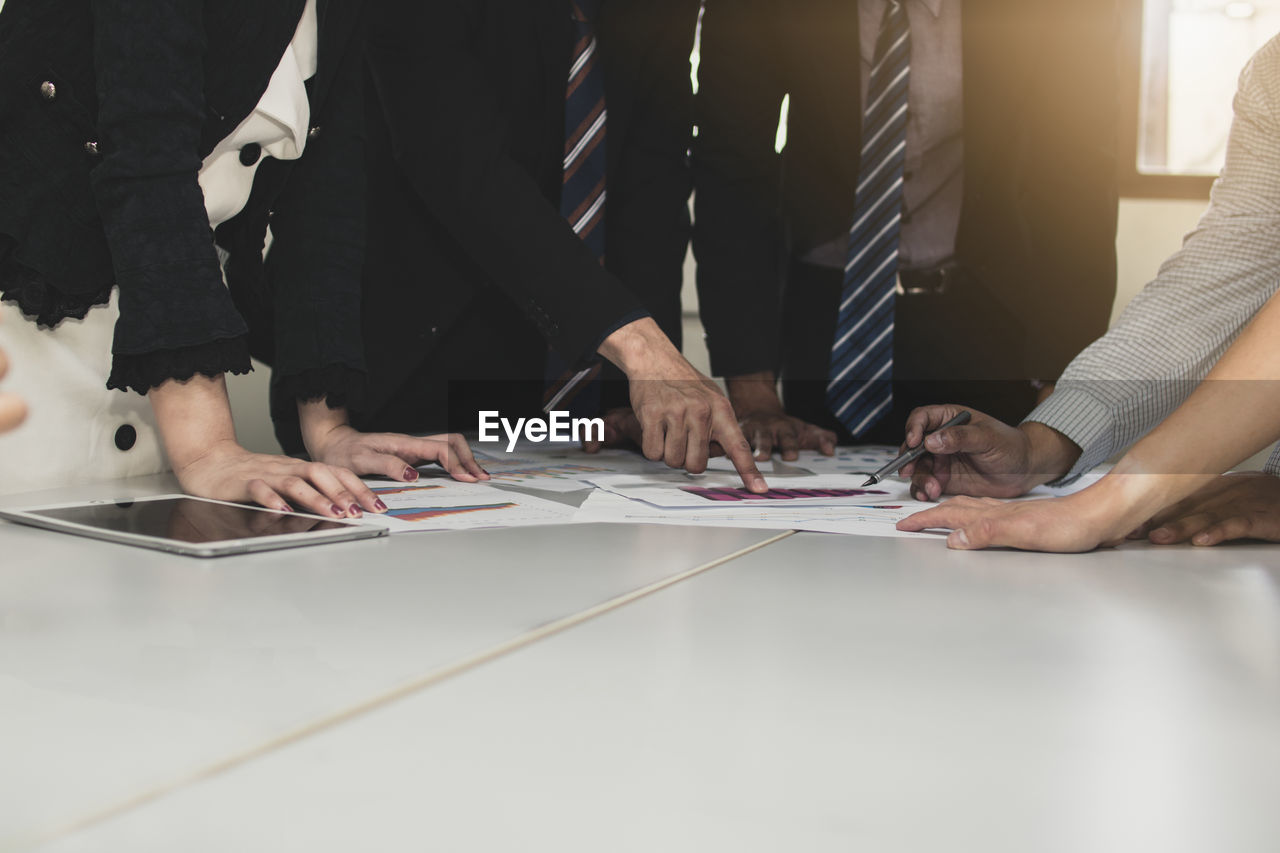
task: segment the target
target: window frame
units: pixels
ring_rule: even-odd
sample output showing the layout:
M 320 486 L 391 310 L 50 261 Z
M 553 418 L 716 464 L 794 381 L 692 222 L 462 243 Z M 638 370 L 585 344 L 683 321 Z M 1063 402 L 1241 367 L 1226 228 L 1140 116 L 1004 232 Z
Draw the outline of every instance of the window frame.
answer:
M 1141 110 L 1144 33 L 1146 28 L 1167 27 L 1167 15 L 1163 20 L 1149 21 L 1143 19 L 1146 0 L 1122 0 L 1119 20 L 1121 78 L 1120 85 L 1118 182 L 1120 195 L 1127 198 L 1148 198 L 1208 200 L 1214 176 L 1145 174 L 1139 171 L 1139 127 L 1142 116 Z

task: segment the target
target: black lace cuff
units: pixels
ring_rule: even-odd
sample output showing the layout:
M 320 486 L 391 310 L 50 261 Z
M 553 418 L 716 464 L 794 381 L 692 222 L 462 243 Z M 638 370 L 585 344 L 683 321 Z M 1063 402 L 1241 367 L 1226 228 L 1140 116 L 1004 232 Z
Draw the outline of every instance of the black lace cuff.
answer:
M 151 389 L 171 379 L 186 380 L 197 374 L 212 377 L 227 373 L 244 374 L 251 372 L 252 368 L 246 337 L 239 337 L 212 341 L 204 344 L 137 355 L 115 355 L 107 386 L 112 389 L 131 390 L 144 395 Z
M 330 409 L 345 408 L 359 408 L 364 401 L 366 381 L 365 372 L 340 364 L 311 369 L 289 376 L 273 375 L 274 396 L 281 400 L 300 401 L 311 401 L 324 399 Z
M 109 280 L 103 281 L 99 287 L 88 292 L 67 294 L 51 286 L 34 270 L 17 262 L 12 256 L 0 251 L 0 299 L 15 303 L 24 316 L 34 320 L 40 327 L 55 327 L 67 318 L 83 319 L 91 307 L 107 303 L 110 299 L 112 285 Z

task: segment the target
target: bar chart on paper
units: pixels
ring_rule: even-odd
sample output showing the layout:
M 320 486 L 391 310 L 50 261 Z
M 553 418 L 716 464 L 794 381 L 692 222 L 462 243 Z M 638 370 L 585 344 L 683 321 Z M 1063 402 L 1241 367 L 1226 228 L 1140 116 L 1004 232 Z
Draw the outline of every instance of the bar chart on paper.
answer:
M 468 484 L 442 479 L 435 482 L 406 484 L 378 481 L 368 482 L 372 490 L 388 507 L 386 514 L 365 516 L 365 521 L 386 526 L 393 532 L 473 529 L 486 527 L 565 523 L 573 520 L 574 508 L 535 497 L 506 491 L 489 484 Z

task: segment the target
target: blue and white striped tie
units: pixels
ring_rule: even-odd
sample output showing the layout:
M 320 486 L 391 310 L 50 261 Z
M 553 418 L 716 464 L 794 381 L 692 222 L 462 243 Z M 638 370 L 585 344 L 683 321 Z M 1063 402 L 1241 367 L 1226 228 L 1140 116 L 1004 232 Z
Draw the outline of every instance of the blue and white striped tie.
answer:
M 859 178 L 839 312 L 828 372 L 827 401 L 830 410 L 855 438 L 861 435 L 889 411 L 892 405 L 893 333 L 907 120 L 910 43 L 907 13 L 901 1 L 890 0 L 880 29 L 868 89 L 863 121 Z

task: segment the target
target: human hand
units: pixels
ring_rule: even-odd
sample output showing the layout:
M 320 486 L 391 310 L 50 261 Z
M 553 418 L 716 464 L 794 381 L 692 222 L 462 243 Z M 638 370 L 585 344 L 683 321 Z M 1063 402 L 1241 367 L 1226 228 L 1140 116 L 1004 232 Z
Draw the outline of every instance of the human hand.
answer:
M 735 377 L 727 380 L 730 401 L 738 417 L 740 427 L 754 449 L 756 461 L 768 460 L 776 448 L 784 461 L 793 461 L 799 458 L 799 449 L 816 450 L 827 456 L 834 455 L 837 441 L 836 433 L 787 414 L 778 396 L 775 378 L 771 371 Z
M 297 509 L 332 518 L 360 517 L 363 510 L 379 513 L 387 511 L 384 503 L 350 470 L 317 462 L 306 462 L 284 456 L 253 453 L 244 449 L 232 440 L 223 440 L 209 446 L 202 452 L 188 459 L 174 460 L 174 471 L 184 491 L 193 495 L 233 502 L 255 502 L 267 508 L 285 511 Z
M 1212 546 L 1229 540 L 1246 538 L 1278 542 L 1280 538 L 1280 477 L 1261 472 L 1239 472 L 1219 477 L 1189 497 L 1162 511 L 1132 535 L 1136 537 L 1144 535 L 1153 543 L 1162 545 L 1177 544 L 1189 541 L 1196 546 Z
M 767 485 L 752 459 L 751 449 L 738 424 L 731 405 L 711 380 L 701 374 L 686 361 L 649 317 L 626 325 L 607 337 L 599 352 L 620 367 L 628 375 L 632 408 L 641 431 L 640 446 L 646 458 L 694 473 L 705 472 L 712 442 L 717 442 L 732 462 L 747 489 L 758 494 L 767 491 Z
M 1081 499 L 1082 492 L 1067 497 L 1026 501 L 1004 502 L 989 498 L 956 497 L 947 500 L 938 506 L 912 515 L 896 524 L 899 530 L 916 532 L 931 529 L 952 529 L 946 541 L 949 549 L 972 550 L 994 547 L 1009 547 L 1027 550 L 1071 553 L 1088 551 L 1101 546 L 1113 546 L 1123 541 L 1125 524 L 1096 503 Z
M 919 500 L 937 500 L 943 493 L 998 497 L 1016 497 L 1038 485 L 1056 479 L 1066 473 L 1079 456 L 1081 450 L 1062 434 L 1042 424 L 1029 422 L 1013 427 L 976 410 L 950 404 L 916 408 L 908 418 L 903 451 L 918 446 L 923 439 L 928 454 L 903 468 L 901 475 L 911 478 L 911 494 Z M 943 429 L 925 436 L 965 409 L 973 416 L 968 424 Z
M 340 408 L 331 410 L 323 400 L 298 403 L 301 430 L 307 450 L 313 460 L 349 469 L 359 475 L 379 475 L 400 481 L 412 481 L 418 478 L 417 465 L 435 462 L 456 480 L 471 483 L 490 479 L 475 458 L 464 437 L 455 433 L 418 437 L 394 433 L 366 433 L 358 431 L 348 424 L 346 411 Z
M 0 393 L 0 433 L 10 430 L 21 424 L 26 417 L 27 409 L 25 402 L 15 394 L 9 393 Z M 0 348 L 0 380 L 8 372 L 8 361 L 3 350 Z

